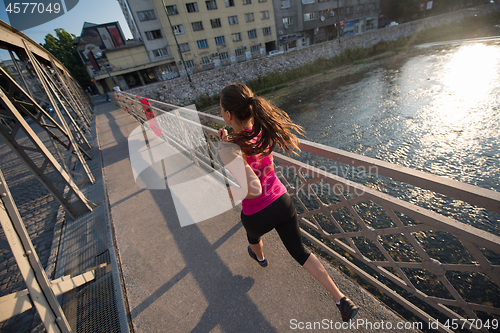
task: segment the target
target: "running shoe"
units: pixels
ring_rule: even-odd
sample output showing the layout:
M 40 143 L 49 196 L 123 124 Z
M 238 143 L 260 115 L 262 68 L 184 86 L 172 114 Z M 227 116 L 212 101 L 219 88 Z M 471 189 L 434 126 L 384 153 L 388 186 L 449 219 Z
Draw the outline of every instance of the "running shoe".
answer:
M 252 247 L 248 246 L 248 252 L 251 258 L 255 260 L 259 263 L 259 265 L 263 267 L 267 267 L 268 263 L 267 259 L 264 258 L 264 260 L 259 260 L 254 252 L 251 248 Z
M 353 317 L 354 318 L 357 313 L 359 309 L 351 300 L 345 297 L 344 296 L 341 300 L 339 305 L 337 305 L 341 314 L 342 318 L 343 321 L 346 322 L 350 321 Z

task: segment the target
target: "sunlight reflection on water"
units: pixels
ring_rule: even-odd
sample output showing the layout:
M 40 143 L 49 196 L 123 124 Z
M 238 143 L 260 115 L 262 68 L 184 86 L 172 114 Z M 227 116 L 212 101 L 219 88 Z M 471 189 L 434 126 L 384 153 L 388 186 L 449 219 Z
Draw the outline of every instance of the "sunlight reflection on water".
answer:
M 361 67 L 358 72 L 316 84 L 312 84 L 276 103 L 286 111 L 294 121 L 304 126 L 308 140 L 442 176 L 500 192 L 500 41 L 488 41 L 433 45 L 412 49 L 404 54 Z M 454 211 L 455 202 L 444 200 L 439 195 L 431 197 L 422 190 L 414 188 L 397 192 L 393 183 L 378 181 L 367 185 L 428 208 L 441 211 L 464 222 L 473 224 L 500 235 L 499 214 L 492 215 L 474 207 L 465 205 L 460 213 Z M 334 163 L 322 159 L 319 163 Z

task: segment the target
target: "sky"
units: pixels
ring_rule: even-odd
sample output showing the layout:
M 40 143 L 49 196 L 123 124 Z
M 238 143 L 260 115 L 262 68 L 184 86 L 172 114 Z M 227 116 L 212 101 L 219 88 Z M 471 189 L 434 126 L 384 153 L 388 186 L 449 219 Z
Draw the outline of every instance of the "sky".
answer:
M 55 35 L 54 29 L 58 28 L 62 28 L 69 32 L 78 36 L 80 35 L 84 22 L 87 22 L 99 24 L 118 21 L 123 32 L 126 38 L 133 38 L 117 0 L 79 0 L 76 6 L 65 14 L 53 20 L 38 26 L 21 31 L 26 35 L 38 43 L 44 43 L 45 36 L 50 33 Z M 9 20 L 5 8 L 4 1 L 0 0 L 0 19 L 9 24 Z M 10 58 L 7 52 L 0 52 L 0 58 L 5 60 Z

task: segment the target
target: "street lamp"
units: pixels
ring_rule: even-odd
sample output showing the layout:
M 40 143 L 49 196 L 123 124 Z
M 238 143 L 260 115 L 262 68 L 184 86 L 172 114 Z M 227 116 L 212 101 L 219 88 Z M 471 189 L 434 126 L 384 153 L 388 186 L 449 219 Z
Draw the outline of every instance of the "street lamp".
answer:
M 114 87 L 118 87 L 118 86 L 115 81 L 113 76 L 111 76 L 111 75 L 107 69 L 107 67 L 102 58 L 103 54 L 101 52 L 97 52 L 95 55 L 98 60 L 100 59 L 101 60 L 106 72 L 111 79 L 113 83 Z
M 337 0 L 337 35 L 339 43 L 340 43 L 340 19 L 339 2 L 341 0 Z
M 168 21 L 172 32 L 174 37 L 175 42 L 179 53 L 180 58 L 183 64 L 186 71 L 189 82 L 192 83 L 191 76 L 190 78 L 189 70 L 187 67 L 183 57 L 182 52 L 178 43 L 175 32 L 170 19 L 166 5 L 164 0 L 162 0 L 163 7 L 167 16 Z

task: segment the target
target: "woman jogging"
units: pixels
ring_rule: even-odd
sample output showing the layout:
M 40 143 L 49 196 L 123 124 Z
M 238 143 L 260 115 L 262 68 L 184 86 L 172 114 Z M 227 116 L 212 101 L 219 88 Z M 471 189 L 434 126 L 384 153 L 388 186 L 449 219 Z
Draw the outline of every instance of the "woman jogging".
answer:
M 277 146 L 287 152 L 298 150 L 298 139 L 290 130 L 303 134 L 303 128 L 293 123 L 285 112 L 274 106 L 261 97 L 255 96 L 247 86 L 241 83 L 227 85 L 220 93 L 221 114 L 226 124 L 232 126 L 235 132 L 229 135 L 225 129 L 219 129 L 219 136 L 223 142 L 229 142 L 238 146 L 241 150 L 244 167 L 243 176 L 233 174 L 241 187 L 231 186 L 227 190 L 234 200 L 242 199 L 242 207 L 241 220 L 246 231 L 249 244 L 248 251 L 250 257 L 257 261 L 263 268 L 269 265 L 264 255 L 261 236 L 270 231 L 276 229 L 284 245 L 293 258 L 327 289 L 335 301 L 341 313 L 343 321 L 348 321 L 356 315 L 358 307 L 341 292 L 334 283 L 318 259 L 303 247 L 297 214 L 291 199 L 284 186 L 277 177 L 274 170 L 272 150 Z

